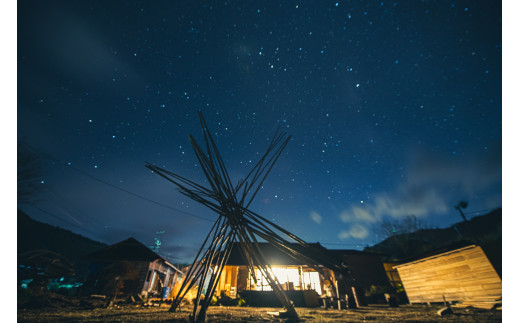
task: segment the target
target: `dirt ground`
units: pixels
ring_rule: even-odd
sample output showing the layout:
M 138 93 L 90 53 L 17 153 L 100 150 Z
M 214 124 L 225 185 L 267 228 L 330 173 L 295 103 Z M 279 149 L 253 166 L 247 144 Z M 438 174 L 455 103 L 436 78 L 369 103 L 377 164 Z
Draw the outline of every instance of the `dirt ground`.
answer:
M 342 310 L 314 308 L 297 308 L 299 318 L 297 322 L 433 322 L 502 322 L 502 310 L 486 310 L 482 309 L 453 307 L 453 314 L 440 317 L 436 312 L 444 306 L 438 305 L 402 305 L 396 308 L 392 308 L 387 305 L 372 305 L 356 309 Z M 97 308 L 92 309 L 70 308 L 18 309 L 18 322 L 187 322 L 190 311 L 189 307 L 182 308 L 180 312 L 172 313 L 168 312 L 169 306 L 146 308 L 128 305 L 113 309 Z M 280 312 L 280 308 L 226 307 L 213 306 L 208 309 L 207 322 L 290 322 L 280 318 L 268 312 Z

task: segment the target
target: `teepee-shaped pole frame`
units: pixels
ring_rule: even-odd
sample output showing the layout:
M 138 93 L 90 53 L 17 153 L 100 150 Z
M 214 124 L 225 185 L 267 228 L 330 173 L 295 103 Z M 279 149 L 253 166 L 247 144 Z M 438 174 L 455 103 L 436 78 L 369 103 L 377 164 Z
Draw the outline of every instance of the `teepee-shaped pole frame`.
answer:
M 248 209 L 275 163 L 290 140 L 290 136 L 278 130 L 273 137 L 266 152 L 245 178 L 233 186 L 223 160 L 204 120 L 203 115 L 199 111 L 199 115 L 205 142 L 205 151 L 190 134 L 189 139 L 206 178 L 208 187 L 200 185 L 179 175 L 154 165 L 147 163 L 146 167 L 176 185 L 182 194 L 214 211 L 218 216 L 187 272 L 170 310 L 175 311 L 189 290 L 198 284 L 198 288 L 190 320 L 194 322 L 205 322 L 206 312 L 235 242 L 238 242 L 239 250 L 252 277 L 256 282 L 255 267 L 259 270 L 287 311 L 288 316 L 296 318 L 297 314 L 293 304 L 285 294 L 258 244 L 258 239 L 263 239 L 291 257 L 320 271 L 321 266 L 347 273 L 347 269 L 336 264 L 329 256 L 309 245 L 288 231 Z M 289 239 L 304 248 L 295 248 Z

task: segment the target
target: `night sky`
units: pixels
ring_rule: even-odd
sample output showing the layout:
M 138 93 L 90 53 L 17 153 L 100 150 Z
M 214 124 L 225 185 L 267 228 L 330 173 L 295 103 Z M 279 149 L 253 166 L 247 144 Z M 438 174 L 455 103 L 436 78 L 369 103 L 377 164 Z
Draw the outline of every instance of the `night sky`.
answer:
M 202 144 L 203 140 L 197 111 L 202 111 L 235 183 L 246 175 L 266 149 L 278 126 L 293 137 L 250 208 L 309 242 L 318 242 L 331 249 L 361 249 L 384 239 L 376 230 L 383 220 L 396 221 L 412 214 L 433 227 L 445 227 L 462 220 L 453 206 L 462 199 L 470 203 L 465 211 L 470 218 L 502 206 L 502 52 L 501 1 L 54 1 L 18 1 L 17 69 L 17 142 L 42 158 L 42 172 L 33 182 L 44 189 L 32 205 L 18 203 L 18 207 L 37 220 L 59 226 L 109 245 L 132 236 L 151 246 L 157 231 L 163 231 L 161 253 L 176 262 L 187 262 L 193 257 L 217 215 L 176 192 L 175 186 L 144 167 L 147 161 L 204 184 L 203 175 L 187 138 L 190 133 Z

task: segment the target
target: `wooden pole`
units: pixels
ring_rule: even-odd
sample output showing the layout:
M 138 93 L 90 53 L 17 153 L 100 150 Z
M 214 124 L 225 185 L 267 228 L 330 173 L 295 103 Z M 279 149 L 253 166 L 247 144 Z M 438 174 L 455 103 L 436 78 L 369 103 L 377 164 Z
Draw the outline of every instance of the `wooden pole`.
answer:
M 255 268 L 258 268 L 271 287 L 273 291 L 285 308 L 289 317 L 297 319 L 297 313 L 292 303 L 284 292 L 266 259 L 258 243 L 258 238 L 263 239 L 288 255 L 320 271 L 319 266 L 324 266 L 331 269 L 340 271 L 348 276 L 348 271 L 340 266 L 322 250 L 315 249 L 295 235 L 248 209 L 291 137 L 277 129 L 266 151 L 244 180 L 239 181 L 237 185 L 233 186 L 222 157 L 203 117 L 199 111 L 199 117 L 203 132 L 206 151 L 197 143 L 193 136 L 188 136 L 209 187 L 203 186 L 172 172 L 148 163 L 146 167 L 177 186 L 180 193 L 205 206 L 220 215 L 208 234 L 188 271 L 170 310 L 174 311 L 191 288 L 198 282 L 199 285 L 192 314 L 189 320 L 200 322 L 206 321 L 206 312 L 234 243 L 238 240 L 240 244 L 240 252 L 252 277 L 256 281 Z M 208 278 L 209 271 L 216 264 L 216 271 Z M 202 290 L 207 282 L 208 287 L 204 294 Z M 337 283 L 335 279 L 336 290 L 338 294 Z M 206 252 L 202 252 L 207 247 Z

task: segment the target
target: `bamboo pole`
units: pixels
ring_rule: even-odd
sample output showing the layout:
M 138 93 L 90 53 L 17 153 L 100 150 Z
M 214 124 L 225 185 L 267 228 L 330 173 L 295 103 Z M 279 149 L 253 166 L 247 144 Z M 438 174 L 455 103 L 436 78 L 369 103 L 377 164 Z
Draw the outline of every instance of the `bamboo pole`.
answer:
M 202 322 L 206 320 L 206 313 L 233 247 L 238 240 L 239 251 L 245 262 L 252 278 L 257 282 L 255 268 L 259 270 L 287 311 L 290 317 L 297 318 L 297 313 L 292 303 L 284 292 L 266 259 L 257 239 L 263 239 L 291 257 L 320 271 L 321 265 L 349 276 L 348 268 L 340 266 L 321 250 L 316 249 L 295 235 L 248 209 L 288 143 L 292 137 L 277 129 L 266 151 L 245 178 L 233 186 L 223 159 L 203 117 L 199 111 L 199 117 L 205 143 L 205 151 L 197 142 L 193 136 L 188 137 L 209 186 L 205 187 L 177 174 L 149 163 L 144 166 L 176 185 L 180 193 L 205 206 L 219 215 L 204 241 L 188 271 L 170 310 L 176 310 L 187 293 L 198 281 L 199 285 L 190 321 Z M 207 290 L 202 291 L 207 282 Z M 202 252 L 207 247 L 206 252 Z

